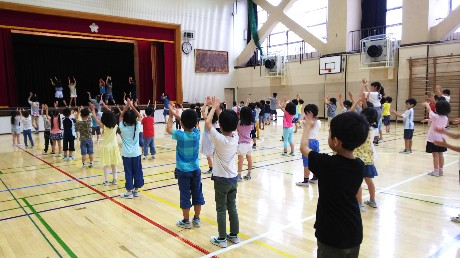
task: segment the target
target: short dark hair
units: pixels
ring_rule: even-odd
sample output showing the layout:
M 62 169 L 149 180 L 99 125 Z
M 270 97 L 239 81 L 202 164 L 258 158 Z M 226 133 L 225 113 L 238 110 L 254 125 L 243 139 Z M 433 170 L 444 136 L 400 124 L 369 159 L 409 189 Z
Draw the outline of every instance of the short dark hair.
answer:
M 313 113 L 311 114 L 315 117 L 317 117 L 318 113 L 319 110 L 317 105 L 313 104 L 307 104 L 304 108 L 304 113 L 307 114 L 308 112 Z
M 22 112 L 22 115 L 26 118 L 30 116 L 28 115 L 30 115 L 28 111 L 26 111 L 26 110 Z
M 256 109 L 255 108 L 255 104 L 251 102 L 251 103 L 248 104 L 248 107 L 252 110 Z
M 233 101 L 233 106 L 237 106 L 237 102 L 235 101 Z
M 269 105 L 270 103 L 270 101 L 268 100 L 264 103 Z
M 292 103 L 287 103 L 285 107 L 285 110 L 291 115 L 295 115 L 296 113 L 296 106 Z
M 195 109 L 196 105 L 194 104 L 190 104 L 189 107 L 191 109 Z
M 262 106 L 260 102 L 256 102 L 255 105 L 256 107 L 261 108 L 261 106 Z
M 374 104 L 372 102 L 368 101 L 366 103 L 367 108 L 368 107 L 374 107 Z
M 88 117 L 89 115 L 89 110 L 86 108 L 85 108 L 81 110 L 80 113 L 82 117 Z
M 450 96 L 451 93 L 449 89 L 445 89 L 442 91 L 445 95 L 446 94 Z
M 219 123 L 223 132 L 232 132 L 236 130 L 237 129 L 238 121 L 238 115 L 232 110 L 224 110 L 220 113 L 219 118 Z
M 347 150 L 352 151 L 356 148 L 360 146 L 365 142 L 368 137 L 369 131 L 369 125 L 365 117 L 355 112 L 346 112 L 336 116 L 331 120 L 330 125 L 330 138 L 336 138 L 342 142 L 342 147 Z
M 277 93 L 273 93 L 273 97 L 276 98 L 277 97 Z
M 386 98 L 386 102 L 391 103 L 392 103 L 392 99 L 393 101 L 392 97 L 388 96 Z
M 63 111 L 63 114 L 65 117 L 69 117 L 71 114 L 71 110 L 69 108 L 65 108 Z
M 378 120 L 378 114 L 375 108 L 371 107 L 366 107 L 368 108 L 364 108 L 361 112 L 361 114 L 365 116 L 368 123 L 370 127 L 378 128 L 377 118 Z
M 435 96 L 435 100 L 438 101 L 446 101 L 446 98 L 442 96 L 438 97 L 439 96 Z
M 262 100 L 260 101 L 261 105 L 265 105 L 266 101 L 265 103 L 265 100 Z
M 101 117 L 101 122 L 105 127 L 110 128 L 114 128 L 117 123 L 117 120 L 113 112 L 109 111 L 104 111 Z
M 337 99 L 335 98 L 330 98 L 329 101 L 333 103 L 335 106 L 337 102 Z
M 191 129 L 195 127 L 196 127 L 198 120 L 198 116 L 195 110 L 187 109 L 183 111 L 181 117 L 181 121 L 185 129 Z
M 250 125 L 254 123 L 254 118 L 252 114 L 252 110 L 248 107 L 242 107 L 240 111 L 240 125 Z
M 145 114 L 148 116 L 152 116 L 153 113 L 154 115 L 154 109 L 151 107 L 147 107 L 145 111 Z
M 451 108 L 450 103 L 444 100 L 440 100 L 442 101 L 438 101 L 435 105 L 436 108 L 436 112 L 438 115 L 442 115 L 446 116 L 451 112 Z
M 344 100 L 343 103 L 344 107 L 348 108 L 347 109 L 351 108 L 352 104 L 353 105 L 351 101 L 349 100 Z
M 405 103 L 408 104 L 415 106 L 417 103 L 417 102 L 414 98 L 410 98 L 406 100 Z
M 298 105 L 299 103 L 297 99 L 293 99 L 291 102 L 295 105 Z
M 304 100 L 303 99 L 299 99 L 299 103 L 302 104 L 304 104 Z

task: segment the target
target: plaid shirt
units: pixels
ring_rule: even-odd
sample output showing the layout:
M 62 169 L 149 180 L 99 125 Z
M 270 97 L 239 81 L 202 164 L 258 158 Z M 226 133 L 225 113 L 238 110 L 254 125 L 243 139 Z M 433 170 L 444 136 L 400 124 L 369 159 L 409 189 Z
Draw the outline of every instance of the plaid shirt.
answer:
M 178 130 L 173 130 L 172 135 L 172 139 L 177 140 L 176 153 L 176 168 L 183 172 L 189 172 L 194 171 L 199 169 L 199 161 L 198 157 L 199 153 L 200 137 L 200 131 L 194 127 L 193 130 L 190 132 Z

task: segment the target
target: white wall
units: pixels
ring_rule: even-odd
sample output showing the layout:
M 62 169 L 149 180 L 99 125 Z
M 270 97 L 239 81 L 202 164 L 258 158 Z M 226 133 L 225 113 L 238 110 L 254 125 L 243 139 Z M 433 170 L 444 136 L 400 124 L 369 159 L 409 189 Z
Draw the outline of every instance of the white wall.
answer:
M 234 69 L 236 57 L 242 50 L 247 43 L 243 39 L 243 31 L 247 26 L 247 5 L 245 1 L 238 1 L 238 10 L 234 10 L 234 0 L 134 0 L 129 1 L 123 0 L 47 0 L 14 0 L 10 1 L 0 1 L 59 9 L 139 19 L 177 24 L 181 24 L 182 30 L 192 30 L 196 32 L 196 40 L 190 41 L 195 49 L 218 50 L 229 52 L 229 74 L 194 74 L 194 56 L 192 52 L 189 56 L 182 53 L 183 100 L 192 102 L 196 100 L 201 101 L 208 95 L 215 95 L 224 99 L 224 88 L 233 88 L 235 84 L 235 73 Z

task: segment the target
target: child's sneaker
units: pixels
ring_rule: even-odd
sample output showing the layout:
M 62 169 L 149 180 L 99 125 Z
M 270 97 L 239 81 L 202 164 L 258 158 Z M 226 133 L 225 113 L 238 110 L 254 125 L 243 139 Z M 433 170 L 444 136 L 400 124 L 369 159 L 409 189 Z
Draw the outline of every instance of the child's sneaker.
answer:
M 317 184 L 318 182 L 318 178 L 315 176 L 313 176 L 312 179 L 309 180 L 310 183 Z
M 42 155 L 47 155 L 48 154 L 47 151 L 44 151 L 43 150 Z
M 243 182 L 243 178 L 242 177 L 238 177 L 238 182 Z
M 439 176 L 443 176 L 443 170 L 441 168 L 439 171 Z
M 133 196 L 135 197 L 139 197 L 140 195 L 139 191 L 138 190 L 134 190 L 133 192 Z
M 93 163 L 90 163 L 88 167 L 91 168 L 95 167 L 94 166 Z
M 367 205 L 373 208 L 377 208 L 377 206 L 376 202 L 371 200 L 368 200 L 364 203 Z
M 84 162 L 82 165 L 83 170 L 84 169 L 86 169 L 86 164 Z
M 211 174 L 212 172 L 212 170 L 210 169 L 207 171 L 203 172 L 203 174 Z
M 366 210 L 364 204 L 359 204 L 360 213 L 361 212 L 365 212 Z
M 60 157 L 62 157 L 62 154 L 60 153 L 57 155 Z
M 148 159 L 146 155 L 145 157 L 144 155 L 143 160 L 147 160 Z
M 153 159 L 156 159 L 155 155 L 151 155 L 152 160 Z
M 288 155 L 292 156 L 295 156 L 294 152 L 292 152 Z
M 110 182 L 106 181 L 104 181 L 103 184 L 105 186 L 110 186 Z
M 284 152 L 280 155 L 284 156 L 288 156 L 288 153 L 286 152 Z
M 230 241 L 235 244 L 238 244 L 240 241 L 239 237 L 237 235 L 233 236 L 229 234 L 227 234 L 226 239 Z
M 451 221 L 453 222 L 460 223 L 460 214 L 456 217 L 451 217 Z
M 301 182 L 296 182 L 296 185 L 299 186 L 309 186 L 309 181 L 305 181 L 307 182 L 303 181 Z
M 69 155 L 68 160 L 70 160 L 74 161 L 75 159 L 75 157 L 71 156 L 70 157 Z
M 438 171 L 432 171 L 427 174 L 431 176 L 439 177 L 440 175 Z
M 220 240 L 219 240 L 217 236 L 212 236 L 210 240 L 211 243 L 222 248 L 226 248 L 227 246 L 227 241 L 226 239 Z
M 61 159 L 65 161 L 67 160 L 67 156 L 63 155 L 65 156 Z
M 126 192 L 128 193 L 121 194 L 120 197 L 122 198 L 129 199 L 133 199 L 133 193 L 131 192 Z
M 399 153 L 404 154 L 410 154 L 411 152 L 405 149 L 404 150 L 399 152 Z
M 54 157 L 57 155 L 53 152 L 51 152 L 51 156 Z
M 192 225 L 196 228 L 200 228 L 200 218 L 193 218 L 192 223 Z
M 251 175 L 247 175 L 243 177 L 245 181 L 246 180 L 251 180 Z
M 182 220 L 178 220 L 176 223 L 177 226 L 185 229 L 191 229 L 192 227 L 191 223 L 189 221 L 185 222 Z
M 256 145 L 254 144 L 253 143 L 252 149 L 256 149 Z
M 111 185 L 117 185 L 117 183 L 118 185 L 117 180 L 114 179 L 111 183 L 113 184 Z

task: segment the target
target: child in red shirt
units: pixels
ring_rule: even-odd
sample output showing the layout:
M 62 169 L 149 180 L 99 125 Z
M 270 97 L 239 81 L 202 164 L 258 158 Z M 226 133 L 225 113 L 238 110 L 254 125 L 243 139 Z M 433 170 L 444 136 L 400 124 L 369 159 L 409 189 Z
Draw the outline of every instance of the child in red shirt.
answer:
M 144 160 L 148 159 L 148 150 L 150 147 L 150 154 L 152 155 L 152 159 L 155 159 L 156 149 L 155 150 L 154 137 L 154 108 L 150 107 L 148 107 L 145 111 L 146 117 L 143 118 L 141 124 L 142 122 L 143 128 L 143 146 Z

